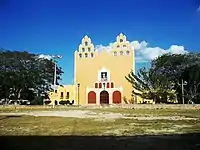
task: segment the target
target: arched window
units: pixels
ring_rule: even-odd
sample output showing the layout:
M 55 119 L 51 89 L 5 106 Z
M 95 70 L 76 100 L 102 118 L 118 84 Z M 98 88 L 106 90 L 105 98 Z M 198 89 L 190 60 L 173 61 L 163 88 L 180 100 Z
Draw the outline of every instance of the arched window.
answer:
M 88 54 L 86 52 L 85 55 L 86 59 L 88 56 Z
M 120 42 L 123 42 L 123 39 L 120 39 Z
M 117 49 L 118 48 L 121 46 L 117 45 Z
M 94 57 L 94 55 L 95 54 L 91 53 L 91 57 Z
M 87 40 L 85 43 L 85 46 L 89 45 L 88 44 Z
M 82 54 L 80 52 L 79 57 L 82 58 Z
M 126 45 L 123 45 L 123 47 L 126 47 Z
M 89 48 L 88 46 L 88 52 L 92 51 L 91 50 L 90 46 Z
M 130 51 L 126 51 L 126 55 L 129 55 L 130 53 Z
M 111 88 L 114 88 L 114 84 L 115 83 L 111 82 Z
M 108 82 L 107 84 L 107 88 L 110 88 L 110 84 Z
M 98 88 L 98 83 L 95 83 L 95 88 Z
M 117 56 L 117 52 L 115 50 L 114 55 L 115 56 Z
M 85 52 L 85 48 L 82 48 L 82 52 Z
M 102 88 L 102 83 L 99 83 L 99 88 Z
M 123 55 L 123 51 L 120 51 L 120 55 Z

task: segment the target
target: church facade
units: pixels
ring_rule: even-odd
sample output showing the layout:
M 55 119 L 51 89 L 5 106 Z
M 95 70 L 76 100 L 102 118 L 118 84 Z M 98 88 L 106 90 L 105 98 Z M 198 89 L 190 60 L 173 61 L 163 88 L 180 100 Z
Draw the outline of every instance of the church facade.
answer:
M 82 40 L 78 48 L 74 53 L 74 85 L 59 86 L 55 93 L 51 91 L 50 96 L 51 104 L 60 104 L 64 102 L 64 101 L 70 104 L 81 105 L 86 105 L 93 104 L 97 105 L 102 104 L 113 104 L 132 103 L 134 98 L 132 96 L 132 85 L 124 78 L 129 74 L 131 70 L 135 71 L 135 55 L 133 47 L 131 47 L 130 43 L 127 39 L 126 36 L 121 33 L 116 37 L 116 40 L 112 46 L 112 48 L 99 51 L 96 50 L 91 38 L 86 35 Z

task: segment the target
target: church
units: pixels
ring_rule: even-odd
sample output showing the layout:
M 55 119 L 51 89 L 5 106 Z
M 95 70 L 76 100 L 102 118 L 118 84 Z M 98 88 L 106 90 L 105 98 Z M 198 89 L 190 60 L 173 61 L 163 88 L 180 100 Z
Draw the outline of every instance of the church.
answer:
M 57 105 L 63 104 L 80 105 L 87 105 L 94 104 L 92 105 L 111 104 L 115 104 L 132 103 L 135 101 L 132 95 L 132 85 L 124 78 L 129 74 L 131 70 L 135 71 L 135 53 L 129 42 L 124 34 L 120 33 L 117 37 L 111 49 L 106 49 L 100 51 L 96 50 L 91 38 L 86 35 L 82 39 L 80 44 L 77 49 L 74 53 L 74 85 L 70 85 L 58 86 L 55 92 L 50 92 L 49 96 L 50 100 L 50 105 L 54 104 Z

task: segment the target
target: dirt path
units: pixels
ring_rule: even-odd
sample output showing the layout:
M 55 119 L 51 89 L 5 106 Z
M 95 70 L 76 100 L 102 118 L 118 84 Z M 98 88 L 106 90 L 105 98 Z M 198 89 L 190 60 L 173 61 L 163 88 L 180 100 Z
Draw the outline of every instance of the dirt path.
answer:
M 190 118 L 182 116 L 150 116 L 152 115 L 144 116 L 140 116 L 128 117 L 127 114 L 116 113 L 108 112 L 105 113 L 101 112 L 97 112 L 89 110 L 71 110 L 67 111 L 39 111 L 25 112 L 7 113 L 0 113 L 0 115 L 22 115 L 39 116 L 49 116 L 64 117 L 81 118 L 93 118 L 97 120 L 113 120 L 122 118 L 127 119 L 144 120 L 162 120 L 160 119 L 169 120 L 195 120 L 198 118 Z

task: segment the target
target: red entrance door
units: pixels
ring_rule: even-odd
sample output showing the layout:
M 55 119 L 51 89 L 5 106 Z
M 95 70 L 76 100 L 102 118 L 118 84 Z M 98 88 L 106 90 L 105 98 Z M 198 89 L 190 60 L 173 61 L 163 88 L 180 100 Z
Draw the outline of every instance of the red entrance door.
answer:
M 109 93 L 108 92 L 104 90 L 104 92 L 103 90 L 100 94 L 100 104 L 109 104 Z
M 113 103 L 117 104 L 121 103 L 121 92 L 119 91 L 114 91 L 113 94 Z
M 90 91 L 88 94 L 88 104 L 96 104 L 96 93 L 94 91 Z

